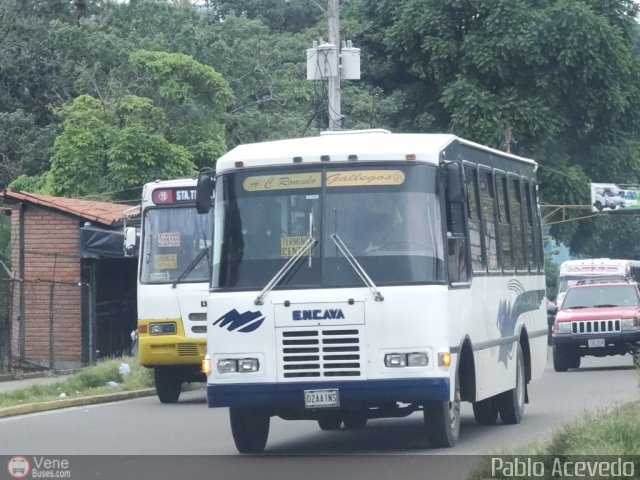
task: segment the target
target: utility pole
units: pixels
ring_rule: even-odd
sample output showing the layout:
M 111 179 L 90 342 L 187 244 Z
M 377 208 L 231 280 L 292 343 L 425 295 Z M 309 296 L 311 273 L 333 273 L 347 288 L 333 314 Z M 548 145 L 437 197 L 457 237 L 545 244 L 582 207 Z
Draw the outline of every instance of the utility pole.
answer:
M 307 50 L 307 80 L 328 80 L 328 100 L 327 107 L 329 120 L 328 125 L 328 130 L 340 130 L 342 117 L 341 112 L 341 79 L 350 80 L 356 80 L 360 78 L 360 49 L 353 47 L 350 41 L 340 44 L 339 23 L 339 0 L 327 0 L 328 31 L 329 37 L 327 42 L 321 39 L 313 42 L 313 47 Z
M 329 130 L 339 130 L 341 127 L 341 105 L 340 84 L 341 76 L 339 70 L 336 74 L 328 77 L 328 102 Z M 328 30 L 329 36 L 328 40 L 329 44 L 334 45 L 339 47 L 340 43 L 339 24 L 339 0 L 328 0 L 328 6 L 327 10 L 328 18 Z M 338 60 L 338 69 L 340 63 Z

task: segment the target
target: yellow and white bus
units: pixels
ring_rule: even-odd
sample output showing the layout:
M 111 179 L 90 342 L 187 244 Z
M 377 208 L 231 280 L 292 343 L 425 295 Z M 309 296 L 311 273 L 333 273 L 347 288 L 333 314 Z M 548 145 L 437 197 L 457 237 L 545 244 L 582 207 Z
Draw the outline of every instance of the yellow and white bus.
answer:
M 211 272 L 210 252 L 213 224 L 212 215 L 198 215 L 195 206 L 196 179 L 179 179 L 149 183 L 144 186 L 141 207 L 140 247 L 137 292 L 139 359 L 141 364 L 154 370 L 155 383 L 158 396 L 162 403 L 174 403 L 178 401 L 183 383 L 206 380 L 199 370 L 206 348 L 206 303 Z
M 519 423 L 527 400 L 527 384 L 542 375 L 547 355 L 544 262 L 534 161 L 508 154 L 446 134 L 393 134 L 381 130 L 328 132 L 319 136 L 237 146 L 216 162 L 213 273 L 207 313 L 208 348 L 202 371 L 208 372 L 207 393 L 209 407 L 229 407 L 233 438 L 240 453 L 260 452 L 266 447 L 271 417 L 293 420 L 315 420 L 323 430 L 363 428 L 369 419 L 405 416 L 419 411 L 423 416 L 425 437 L 434 448 L 454 446 L 460 430 L 460 401 L 472 402 L 475 417 L 480 424 Z

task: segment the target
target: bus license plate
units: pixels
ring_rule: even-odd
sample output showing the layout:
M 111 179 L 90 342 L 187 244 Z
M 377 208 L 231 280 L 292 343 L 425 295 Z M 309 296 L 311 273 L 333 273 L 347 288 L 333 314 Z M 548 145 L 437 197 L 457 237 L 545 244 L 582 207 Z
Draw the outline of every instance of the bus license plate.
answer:
M 604 347 L 605 345 L 605 340 L 603 339 L 589 339 L 588 342 L 588 347 L 591 348 L 597 348 Z
M 338 391 L 338 389 L 327 389 L 325 390 L 305 390 L 304 393 L 305 408 L 313 408 L 336 407 L 340 406 Z

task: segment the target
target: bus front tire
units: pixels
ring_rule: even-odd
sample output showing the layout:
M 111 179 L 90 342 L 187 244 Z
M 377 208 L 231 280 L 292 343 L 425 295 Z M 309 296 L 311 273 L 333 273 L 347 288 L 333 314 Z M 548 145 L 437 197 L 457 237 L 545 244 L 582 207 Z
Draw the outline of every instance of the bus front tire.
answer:
M 523 416 L 525 403 L 526 391 L 526 382 L 522 349 L 519 342 L 517 346 L 516 371 L 516 384 L 515 388 L 502 393 L 498 397 L 498 410 L 503 424 L 519 424 Z
M 456 374 L 454 397 L 454 401 L 434 401 L 425 403 L 423 407 L 424 423 L 427 437 L 432 448 L 449 448 L 454 446 L 458 439 L 460 428 L 460 387 L 458 378 Z
M 317 421 L 320 429 L 327 431 L 331 431 L 340 429 L 342 422 L 342 418 L 339 413 L 333 412 L 324 412 L 318 417 Z
M 344 414 L 343 421 L 345 429 L 350 430 L 356 430 L 364 428 L 366 426 L 368 419 L 366 411 L 352 411 Z
M 498 410 L 498 399 L 494 396 L 472 403 L 474 416 L 478 425 L 493 425 L 496 423 L 499 411 Z
M 181 393 L 183 379 L 179 372 L 170 367 L 154 367 L 154 378 L 157 395 L 161 403 L 177 403 Z
M 249 409 L 230 407 L 230 421 L 233 438 L 237 449 L 240 453 L 247 454 L 261 453 L 264 449 L 266 445 L 268 437 L 270 425 L 270 416 L 266 413 Z

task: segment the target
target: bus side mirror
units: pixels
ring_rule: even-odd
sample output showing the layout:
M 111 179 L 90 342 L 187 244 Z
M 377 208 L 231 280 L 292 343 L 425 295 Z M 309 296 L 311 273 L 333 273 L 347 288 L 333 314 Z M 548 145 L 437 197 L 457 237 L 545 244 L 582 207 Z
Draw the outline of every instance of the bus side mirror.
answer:
M 124 231 L 124 256 L 127 257 L 135 256 L 137 244 L 137 229 L 134 227 L 126 227 Z
M 204 169 L 200 171 L 196 188 L 196 209 L 198 214 L 205 214 L 209 212 L 212 204 L 212 200 L 214 193 L 215 184 L 214 173 L 211 169 Z
M 466 192 L 463 181 L 462 172 L 462 164 L 455 162 L 448 162 L 444 164 L 444 168 L 446 177 L 446 199 L 448 203 L 455 203 L 459 204 L 466 202 Z

